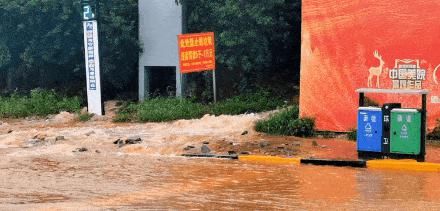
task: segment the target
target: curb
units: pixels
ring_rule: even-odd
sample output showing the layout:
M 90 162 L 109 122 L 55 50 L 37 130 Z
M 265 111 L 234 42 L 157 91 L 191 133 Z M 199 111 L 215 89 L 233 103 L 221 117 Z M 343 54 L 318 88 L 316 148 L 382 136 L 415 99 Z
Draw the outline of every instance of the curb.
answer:
M 182 154 L 181 156 L 185 157 L 198 158 L 211 158 L 228 159 L 235 160 L 239 159 L 239 156 L 237 155 L 224 155 L 208 154 Z
M 275 164 L 292 164 L 299 165 L 303 164 L 322 165 L 326 166 L 347 167 L 352 167 L 373 169 L 396 170 L 412 171 L 433 172 L 440 172 L 440 163 L 434 163 L 418 162 L 414 160 L 372 160 L 368 161 L 360 160 L 347 160 L 349 161 L 341 160 L 315 159 L 290 158 L 286 158 L 274 156 L 267 156 L 249 155 L 244 156 L 239 156 L 239 161 L 248 162 L 253 162 Z
M 421 171 L 426 172 L 440 172 L 440 163 L 428 163 L 418 162 L 414 160 L 372 160 L 367 162 L 367 168 L 374 169 L 379 169 L 400 170 Z
M 263 163 L 280 164 L 295 164 L 299 165 L 301 162 L 301 158 L 286 158 L 274 156 L 265 156 L 251 155 L 248 155 L 244 156 L 239 156 L 239 160 L 241 161 L 248 162 L 259 162 Z
M 363 160 L 338 160 L 318 159 L 301 159 L 301 164 L 321 165 L 328 166 L 345 167 L 364 168 L 368 167 L 367 166 L 367 162 Z

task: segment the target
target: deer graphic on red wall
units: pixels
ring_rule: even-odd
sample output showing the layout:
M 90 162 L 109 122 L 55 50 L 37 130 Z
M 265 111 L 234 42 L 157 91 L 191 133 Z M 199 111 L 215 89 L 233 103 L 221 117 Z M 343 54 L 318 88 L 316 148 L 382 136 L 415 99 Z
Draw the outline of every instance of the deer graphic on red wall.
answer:
M 368 87 L 372 87 L 373 85 L 373 77 L 376 76 L 376 87 L 379 88 L 380 88 L 380 76 L 382 73 L 385 63 L 378 51 L 379 50 L 375 50 L 373 56 L 378 59 L 380 63 L 380 65 L 376 67 L 372 67 L 369 69 L 368 86 Z

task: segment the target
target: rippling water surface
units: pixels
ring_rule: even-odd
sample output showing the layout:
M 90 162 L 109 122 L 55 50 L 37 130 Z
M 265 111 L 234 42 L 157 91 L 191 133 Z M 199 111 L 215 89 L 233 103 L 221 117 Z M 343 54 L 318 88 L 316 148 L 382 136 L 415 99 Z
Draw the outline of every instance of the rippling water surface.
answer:
M 75 158 L 58 157 L 30 158 L 19 160 L 3 159 L 0 163 L 0 209 L 64 209 L 68 210 L 131 209 L 186 209 L 190 208 L 206 210 L 217 209 L 283 209 L 287 210 L 298 209 L 315 210 L 332 208 L 337 209 L 365 209 L 369 210 L 382 209 L 399 209 L 436 210 L 440 209 L 440 175 L 436 173 L 424 173 L 324 167 L 284 165 L 270 165 L 223 160 L 191 159 L 175 157 L 129 156 L 125 155 L 113 156 L 90 156 L 86 155 Z

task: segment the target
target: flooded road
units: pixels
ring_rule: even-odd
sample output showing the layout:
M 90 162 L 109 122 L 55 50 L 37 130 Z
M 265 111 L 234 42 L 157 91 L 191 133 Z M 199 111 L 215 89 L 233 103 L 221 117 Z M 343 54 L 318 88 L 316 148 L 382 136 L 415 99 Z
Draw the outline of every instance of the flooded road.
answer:
M 312 210 L 339 209 L 350 210 L 359 209 L 368 210 L 413 209 L 436 210 L 440 209 L 440 175 L 436 173 L 427 173 L 388 171 L 378 171 L 363 169 L 284 165 L 270 165 L 227 160 L 195 159 L 175 157 L 115 154 L 98 156 L 89 154 L 73 158 L 62 156 L 31 157 L 14 161 L 9 158 L 0 160 L 0 210 L 30 209 L 39 210 L 60 210 L 145 209 L 199 209 L 203 210 L 222 209 L 229 210 L 280 209 L 284 210 L 301 209 Z
M 345 140 L 334 139 L 303 139 L 295 137 L 275 137 L 257 133 L 253 129 L 254 123 L 265 116 L 257 114 L 237 116 L 206 116 L 198 120 L 185 120 L 167 123 L 129 124 L 117 124 L 105 120 L 82 123 L 47 120 L 12 121 L 0 125 L 0 210 L 127 210 L 144 209 L 161 210 L 165 209 L 182 210 L 238 210 L 326 210 L 330 208 L 340 210 L 440 210 L 440 174 L 326 167 L 245 163 L 240 161 L 184 158 L 177 155 L 188 152 L 185 148 L 192 146 L 194 151 L 199 152 L 202 145 L 208 145 L 214 153 L 224 154 L 230 151 L 269 155 L 356 159 L 356 143 Z M 114 141 L 137 135 L 143 143 L 119 147 Z M 427 159 L 431 162 L 440 162 L 440 148 L 429 145 Z M 78 148 L 88 149 L 79 153 Z

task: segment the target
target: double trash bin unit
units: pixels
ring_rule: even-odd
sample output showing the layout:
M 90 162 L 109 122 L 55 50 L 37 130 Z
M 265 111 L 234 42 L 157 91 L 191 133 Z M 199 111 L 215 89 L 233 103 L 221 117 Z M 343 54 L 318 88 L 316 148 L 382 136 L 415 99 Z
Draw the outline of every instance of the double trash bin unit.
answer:
M 392 90 L 370 89 L 359 89 L 360 96 L 359 107 L 358 111 L 357 144 L 358 155 L 360 159 L 383 158 L 413 158 L 419 161 L 424 161 L 425 157 L 425 145 L 426 135 L 425 130 L 426 126 L 426 96 L 425 92 L 420 92 L 422 96 L 422 109 L 415 109 L 401 108 L 401 103 L 395 103 L 385 104 L 381 107 L 365 107 L 364 93 L 378 93 L 415 94 L 419 92 L 413 92 Z

